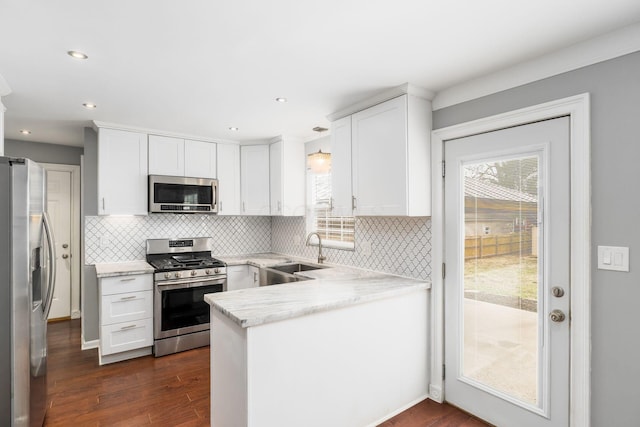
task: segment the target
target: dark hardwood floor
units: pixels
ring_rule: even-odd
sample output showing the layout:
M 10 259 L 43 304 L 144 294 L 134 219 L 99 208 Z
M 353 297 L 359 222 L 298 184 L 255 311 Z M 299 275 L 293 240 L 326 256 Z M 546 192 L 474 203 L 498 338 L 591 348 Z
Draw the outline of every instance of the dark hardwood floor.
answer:
M 97 349 L 81 351 L 79 319 L 48 324 L 48 366 L 49 406 L 44 426 L 135 426 L 152 424 L 162 426 L 209 426 L 209 347 L 202 348 L 159 358 L 150 356 L 99 367 Z M 382 424 L 385 427 L 437 427 L 448 426 L 481 427 L 487 424 L 447 404 L 442 405 L 425 400 Z

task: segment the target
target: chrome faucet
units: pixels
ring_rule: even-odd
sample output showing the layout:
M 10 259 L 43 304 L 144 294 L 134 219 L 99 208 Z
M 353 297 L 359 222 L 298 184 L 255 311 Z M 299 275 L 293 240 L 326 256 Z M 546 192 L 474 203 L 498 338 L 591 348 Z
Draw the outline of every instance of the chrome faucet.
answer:
M 325 259 L 326 261 L 326 257 L 322 255 L 322 240 L 320 235 L 316 232 L 312 232 L 308 234 L 306 241 L 306 246 L 310 246 L 310 240 L 313 235 L 316 235 L 318 239 L 319 252 L 318 253 L 318 264 L 322 264 Z

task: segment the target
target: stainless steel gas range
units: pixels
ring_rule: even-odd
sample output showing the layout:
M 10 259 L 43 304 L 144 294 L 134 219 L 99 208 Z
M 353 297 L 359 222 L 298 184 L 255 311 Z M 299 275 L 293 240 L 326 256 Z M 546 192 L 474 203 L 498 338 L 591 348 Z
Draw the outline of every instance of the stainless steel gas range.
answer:
M 151 239 L 146 242 L 146 261 L 155 268 L 154 279 L 154 355 L 157 357 L 203 346 L 209 345 L 210 314 L 208 305 L 204 300 L 204 294 L 226 291 L 227 285 L 226 265 L 211 256 L 211 238 L 183 238 L 181 239 Z

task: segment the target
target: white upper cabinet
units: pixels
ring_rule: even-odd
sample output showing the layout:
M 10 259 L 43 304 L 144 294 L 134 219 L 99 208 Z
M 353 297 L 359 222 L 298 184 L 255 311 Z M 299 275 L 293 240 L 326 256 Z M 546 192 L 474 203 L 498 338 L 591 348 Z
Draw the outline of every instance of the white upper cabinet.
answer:
M 218 215 L 241 215 L 240 180 L 240 149 L 239 145 L 233 144 L 225 144 L 221 143 L 217 145 L 217 166 L 218 188 Z
M 98 214 L 103 215 L 146 215 L 148 210 L 147 203 L 148 174 L 147 169 L 147 135 L 142 133 L 100 128 L 98 134 Z
M 352 116 L 348 116 L 341 119 L 337 120 L 331 124 L 331 169 L 332 191 L 332 208 L 333 215 L 340 216 L 353 216 L 352 204 L 353 202 L 352 181 L 352 169 L 351 132 L 352 128 L 351 124 Z
M 305 216 L 305 171 L 306 166 L 304 144 L 281 137 L 276 139 L 269 145 L 270 171 L 270 203 L 272 216 Z
M 190 140 L 184 140 L 184 172 L 186 177 L 209 178 L 216 178 L 216 164 L 217 144 L 209 142 Z
M 209 142 L 186 140 L 179 138 L 154 135 L 149 135 L 149 174 L 155 175 L 184 176 L 200 178 L 216 178 L 216 144 Z
M 431 114 L 430 101 L 416 96 L 405 94 L 356 113 L 351 116 L 351 168 L 352 202 L 353 214 L 357 216 L 427 216 L 431 215 L 430 194 L 430 146 Z M 346 173 L 349 153 L 347 149 L 348 129 L 347 118 L 333 122 L 333 130 L 337 134 L 332 137 L 332 162 L 333 187 L 335 214 L 340 215 L 348 214 L 347 198 L 348 182 Z
M 157 175 L 184 176 L 184 139 L 154 135 L 149 135 L 148 139 L 149 149 L 149 174 Z
M 283 211 L 282 204 L 282 199 L 283 193 L 282 188 L 283 180 L 282 165 L 283 167 L 282 154 L 283 150 L 282 149 L 283 141 L 279 141 L 270 144 L 269 149 L 270 169 L 270 214 L 273 216 L 281 216 Z
M 270 194 L 269 189 L 270 185 L 269 166 L 269 145 L 259 145 L 241 146 L 241 185 L 242 215 L 270 215 Z

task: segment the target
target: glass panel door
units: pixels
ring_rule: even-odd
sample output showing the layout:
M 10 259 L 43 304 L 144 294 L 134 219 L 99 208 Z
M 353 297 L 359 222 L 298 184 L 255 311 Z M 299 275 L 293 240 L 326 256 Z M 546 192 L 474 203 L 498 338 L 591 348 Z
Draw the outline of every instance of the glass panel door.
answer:
M 512 158 L 466 163 L 462 166 L 464 205 L 463 232 L 464 264 L 462 303 L 463 329 L 461 374 L 468 380 L 530 405 L 539 406 L 540 394 L 541 352 L 539 347 L 538 306 L 539 287 L 542 258 L 539 254 L 539 174 L 540 157 L 535 153 Z
M 446 176 L 445 181 L 445 322 L 445 400 L 497 425 L 525 427 L 567 427 L 569 418 L 569 359 L 570 325 L 568 314 L 570 303 L 570 241 L 569 122 L 564 117 L 445 141 Z

